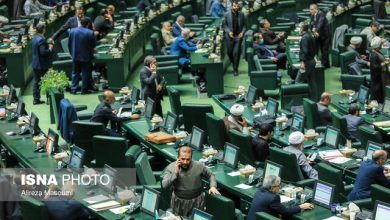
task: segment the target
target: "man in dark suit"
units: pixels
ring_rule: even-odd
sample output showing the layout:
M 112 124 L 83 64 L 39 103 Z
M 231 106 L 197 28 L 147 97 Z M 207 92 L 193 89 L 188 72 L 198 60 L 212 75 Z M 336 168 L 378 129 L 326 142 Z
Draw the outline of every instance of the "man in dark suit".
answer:
M 32 42 L 32 67 L 34 72 L 33 95 L 33 105 L 45 103 L 40 100 L 40 86 L 41 78 L 48 70 L 52 65 L 53 44 L 48 44 L 44 36 L 46 30 L 45 24 L 39 23 L 36 27 L 37 32 L 34 36 Z
M 329 50 L 331 39 L 330 28 L 328 22 L 324 13 L 318 9 L 317 5 L 315 4 L 311 4 L 310 7 L 311 19 L 312 31 L 316 39 L 317 49 L 318 50 L 316 51 L 321 50 L 321 61 L 322 65 L 326 68 L 330 68 L 329 57 Z
M 91 73 L 92 69 L 92 59 L 94 58 L 94 54 L 96 43 L 96 39 L 93 31 L 87 28 L 91 23 L 90 18 L 83 17 L 81 20 L 81 27 L 74 28 L 70 31 L 68 44 L 69 48 L 72 58 L 72 78 L 71 93 L 76 95 L 78 85 L 80 78 L 80 72 L 81 74 L 82 84 L 81 93 L 84 94 L 91 93 L 87 90 L 94 88 L 91 84 L 92 80 L 90 78 Z
M 140 0 L 136 6 L 136 7 L 139 11 L 143 11 L 147 8 L 150 8 L 153 4 L 153 0 Z
M 185 27 L 185 17 L 181 15 L 176 18 L 176 22 L 173 24 L 172 28 L 172 32 L 173 36 L 177 38 L 177 37 L 181 36 L 181 33 Z M 192 32 L 191 31 L 189 35 L 191 39 L 192 38 L 196 35 L 194 34 L 196 33 Z
M 360 116 L 360 108 L 358 104 L 354 103 L 352 103 L 349 108 L 349 114 L 344 116 L 346 120 L 347 124 L 347 129 L 350 137 L 355 139 L 358 140 L 359 140 L 358 127 L 366 124 L 362 118 Z
M 331 113 L 328 107 L 330 105 L 331 101 L 331 94 L 327 92 L 325 92 L 321 94 L 320 100 L 317 104 L 318 112 L 321 125 L 324 126 L 331 125 L 332 123 L 332 118 Z
M 300 205 L 289 207 L 284 206 L 281 202 L 280 196 L 277 193 L 280 191 L 281 181 L 280 177 L 271 175 L 264 178 L 262 185 L 257 191 L 252 201 L 251 206 L 249 210 L 247 220 L 256 220 L 256 212 L 265 212 L 276 217 L 280 216 L 284 218 L 288 217 L 300 212 L 302 210 L 311 210 L 314 206 L 309 203 L 304 203 Z
M 240 10 L 240 3 L 237 1 L 233 1 L 231 8 L 231 11 L 226 13 L 223 24 L 224 26 L 226 37 L 228 52 L 227 51 L 230 61 L 233 65 L 234 76 L 238 76 L 238 70 L 241 52 L 241 46 L 243 37 L 246 31 L 246 27 L 245 18 L 244 14 Z
M 70 29 L 78 27 L 81 27 L 81 20 L 84 16 L 85 18 L 83 7 L 77 7 L 75 12 L 75 16 L 72 17 L 68 19 L 66 23 L 56 32 L 55 32 L 51 38 L 55 41 L 64 33 Z
M 153 56 L 147 56 L 144 61 L 144 67 L 141 69 L 140 74 L 140 78 L 143 97 L 144 100 L 146 101 L 148 97 L 155 101 L 156 107 L 156 114 L 163 116 L 161 104 L 161 100 L 163 99 L 163 87 L 165 83 L 165 79 L 159 74 L 157 72 L 157 62 L 155 57 Z
M 283 41 L 284 39 L 285 33 L 279 33 L 277 34 L 271 30 L 270 29 L 271 25 L 269 21 L 266 19 L 262 19 L 259 24 L 261 32 L 262 35 L 264 40 L 264 44 L 269 45 L 278 45 L 277 51 L 280 52 L 285 52 L 285 45 Z
M 272 59 L 273 62 L 277 64 L 277 67 L 282 69 L 286 69 L 287 55 L 283 53 L 281 53 L 275 52 L 270 49 L 264 44 L 264 40 L 262 34 L 258 33 L 255 33 L 253 37 L 253 46 L 254 54 L 258 56 L 258 58 L 263 59 Z
M 385 187 L 390 188 L 390 180 L 388 179 L 390 176 L 388 169 L 382 166 L 386 163 L 387 157 L 387 152 L 383 150 L 376 150 L 372 155 L 372 160 L 363 161 L 360 166 L 356 180 L 354 184 L 354 188 L 353 189 L 348 196 L 348 200 L 351 201 L 369 198 L 371 195 L 371 184 L 378 184 Z M 383 172 L 386 171 L 386 174 Z

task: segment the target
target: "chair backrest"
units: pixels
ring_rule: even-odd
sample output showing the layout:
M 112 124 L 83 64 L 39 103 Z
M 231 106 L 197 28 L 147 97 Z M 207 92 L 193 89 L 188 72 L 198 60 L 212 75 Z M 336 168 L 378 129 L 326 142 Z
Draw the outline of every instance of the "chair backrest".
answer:
M 316 169 L 318 172 L 318 176 L 319 180 L 329 183 L 335 186 L 335 190 L 334 195 L 335 195 L 334 200 L 336 202 L 341 202 L 345 201 L 345 200 L 342 195 L 346 191 L 344 190 L 343 175 L 342 170 L 338 169 L 335 168 L 327 164 L 323 163 L 319 163 L 318 165 L 317 163 Z
M 64 98 L 64 94 L 59 91 L 58 89 L 54 88 L 50 88 L 49 91 L 50 110 L 51 123 L 57 123 L 58 125 L 59 119 L 59 111 L 60 101 Z
M 272 215 L 265 212 L 257 212 L 256 215 L 256 220 L 280 220 L 280 218 L 278 218 Z
M 341 144 L 345 144 L 346 140 L 346 138 L 349 138 L 350 136 L 348 132 L 347 122 L 345 117 L 339 113 L 337 112 L 332 112 L 332 123 L 333 127 L 337 128 L 341 133 L 343 137 L 342 136 L 342 140 Z
M 362 148 L 364 148 L 367 146 L 367 142 L 370 140 L 377 143 L 382 143 L 382 136 L 380 132 L 373 129 L 373 128 L 366 126 L 362 125 L 364 126 L 359 126 L 358 131 L 359 137 L 361 144 Z
M 57 125 L 58 130 L 59 130 L 62 137 L 68 142 L 72 143 L 73 141 L 73 128 L 72 123 L 77 120 L 78 120 L 76 110 L 72 103 L 68 100 L 68 99 L 64 98 L 60 101 L 59 115 L 59 119 Z
M 114 137 L 101 135 L 93 136 L 93 145 L 94 157 L 96 160 L 96 168 L 103 168 L 105 164 L 106 164 L 114 168 L 127 168 L 125 161 L 125 156 L 127 149 L 127 140 L 122 137 Z
M 0 15 L 4 16 L 5 17 L 9 18 L 9 12 L 8 14 L 9 11 L 7 6 L 6 5 L 2 5 L 1 7 L 0 5 Z
M 214 113 L 214 111 L 212 105 L 206 104 L 184 104 L 183 106 L 182 104 L 182 109 L 184 124 L 185 131 L 190 132 L 191 132 L 194 125 L 205 131 L 207 134 L 206 117 L 206 113 Z
M 252 147 L 251 137 L 252 136 L 243 134 L 243 133 L 233 129 L 229 130 L 230 143 L 236 146 L 240 149 L 239 160 L 241 164 L 249 164 L 253 166 L 255 166 L 255 159 L 253 154 Z
M 159 34 L 155 33 L 154 33 L 150 36 L 150 40 L 153 48 L 153 54 L 160 54 L 162 46 L 163 46 L 163 44 L 160 40 Z
M 350 89 L 355 91 L 359 91 L 360 86 L 366 84 L 366 76 L 362 75 L 355 75 L 345 74 L 341 74 L 340 79 L 341 77 L 342 88 L 347 90 Z
M 223 149 L 224 145 L 226 141 L 226 135 L 225 126 L 223 121 L 224 120 L 220 118 L 211 113 L 207 113 L 206 116 L 206 123 L 208 132 L 208 143 L 214 148 L 218 150 Z
M 138 157 L 142 152 L 142 148 L 138 145 L 133 145 L 129 147 L 129 148 L 126 152 L 126 163 L 129 168 L 135 168 L 135 162 Z
M 93 8 L 88 8 L 85 13 L 87 17 L 94 18 L 95 16 L 95 9 Z
M 340 54 L 340 63 L 341 73 L 344 74 L 348 74 L 350 73 L 348 65 L 356 61 L 355 60 L 356 55 L 354 51 L 347 51 Z
M 390 190 L 387 188 L 383 186 L 377 184 L 373 184 L 372 186 L 371 184 L 371 196 L 373 204 L 374 206 L 375 201 L 381 201 L 386 203 L 390 203 Z
M 234 202 L 230 199 L 221 195 L 214 195 L 207 193 L 206 192 L 205 198 L 205 202 L 206 212 L 212 215 L 213 215 L 214 219 L 229 220 L 235 220 L 235 207 Z
M 73 128 L 74 136 L 73 135 L 75 145 L 85 150 L 86 152 L 86 160 L 84 160 L 88 163 L 93 160 L 95 155 L 93 145 L 93 137 L 96 135 L 105 135 L 105 128 L 103 124 L 101 123 L 96 122 L 80 121 L 74 121 L 72 124 Z
M 273 90 L 278 88 L 278 82 L 277 75 L 277 71 L 271 71 L 252 71 L 250 74 L 250 81 L 251 85 L 252 85 L 259 89 L 269 90 Z
M 142 152 L 138 157 L 135 163 L 136 167 L 136 171 L 137 177 L 139 181 L 139 184 L 144 185 L 153 185 L 157 184 L 157 182 L 152 169 L 150 165 L 149 161 L 145 152 Z
M 159 67 L 157 70 L 158 74 L 159 74 L 164 77 L 165 81 L 167 85 L 175 85 L 179 83 L 179 67 L 177 63 L 174 63 L 174 65 L 168 66 Z
M 296 106 L 302 106 L 303 104 L 303 98 L 309 98 L 309 88 L 308 84 L 293 84 L 289 85 L 282 85 L 281 88 L 281 108 L 284 109 L 291 111 L 291 107 Z
M 49 220 L 48 210 L 45 204 L 40 201 L 39 201 L 27 196 L 22 196 L 22 200 L 20 203 L 22 215 L 24 220 L 38 220 L 36 219 L 45 220 Z
M 69 53 L 68 40 L 68 38 L 65 38 L 61 40 L 61 47 L 63 51 L 63 52 L 68 53 Z
M 307 98 L 304 98 L 303 101 L 304 112 L 306 119 L 306 123 L 305 128 L 308 129 L 315 129 L 316 127 L 320 126 L 320 122 L 317 104 L 311 100 Z
M 251 72 L 256 70 L 256 67 L 254 61 L 254 53 L 253 48 L 249 47 L 246 50 L 246 54 L 248 65 L 248 76 L 250 73 Z
M 181 9 L 181 14 L 185 17 L 187 21 L 191 21 L 191 16 L 193 13 L 193 9 L 191 5 L 184 5 L 186 6 L 182 6 Z
M 177 115 L 181 115 L 182 113 L 182 108 L 180 98 L 180 94 L 178 90 L 171 86 L 167 86 L 166 88 L 167 88 L 169 98 L 171 109 L 172 112 Z
M 275 147 L 270 147 L 270 153 L 269 160 L 276 163 L 281 164 L 283 164 L 284 167 L 288 167 L 289 168 L 287 172 L 282 172 L 281 179 L 285 181 L 296 182 L 304 179 L 304 177 L 300 168 L 298 165 L 296 156 L 292 153 Z

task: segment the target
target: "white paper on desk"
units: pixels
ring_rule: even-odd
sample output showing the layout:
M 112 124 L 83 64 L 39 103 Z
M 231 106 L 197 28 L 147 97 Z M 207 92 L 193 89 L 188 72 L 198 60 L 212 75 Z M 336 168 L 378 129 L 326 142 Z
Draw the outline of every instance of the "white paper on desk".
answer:
M 97 195 L 95 196 L 89 197 L 84 199 L 84 202 L 85 200 L 88 204 L 92 204 L 103 201 L 110 199 L 106 196 L 102 195 Z
M 239 184 L 235 186 L 235 187 L 246 190 L 247 189 L 253 188 L 252 187 L 252 186 L 244 184 Z
M 126 27 L 122 25 L 118 25 L 120 26 L 116 26 L 113 28 L 118 29 L 124 29 Z
M 173 145 L 177 143 L 174 142 L 170 142 L 165 144 L 169 145 Z
M 126 118 L 130 118 L 132 115 L 132 113 L 130 112 L 122 112 L 120 115 L 120 117 Z
M 240 171 L 234 171 L 227 174 L 230 176 L 236 176 L 240 175 Z
M 119 215 L 117 214 L 122 214 L 124 213 L 129 209 L 130 205 L 126 205 L 128 206 L 117 207 L 119 208 L 110 209 L 111 213 L 112 211 L 113 213 Z
M 115 201 L 111 200 L 112 201 L 109 201 L 93 205 L 87 207 L 95 211 L 100 211 L 108 209 L 115 208 L 120 206 L 120 203 L 119 203 Z
M 337 157 L 337 158 L 329 160 L 329 162 L 337 164 L 342 164 L 351 160 L 350 158 L 342 157 Z
M 321 151 L 319 152 L 319 156 L 324 159 L 332 159 L 338 157 L 343 157 L 343 156 L 339 150 L 324 150 L 326 151 Z
M 344 219 L 336 216 L 334 216 L 330 217 L 323 220 L 342 220 Z
M 294 199 L 291 198 L 283 195 L 280 195 L 281 204 L 282 203 L 288 202 Z

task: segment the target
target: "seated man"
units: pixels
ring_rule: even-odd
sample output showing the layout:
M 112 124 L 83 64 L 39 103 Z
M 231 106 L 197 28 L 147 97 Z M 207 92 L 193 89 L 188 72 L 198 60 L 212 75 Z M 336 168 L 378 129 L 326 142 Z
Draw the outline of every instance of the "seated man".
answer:
M 181 15 L 179 16 L 178 16 L 175 23 L 173 24 L 172 29 L 173 36 L 177 38 L 178 37 L 180 36 L 182 32 L 185 27 L 185 17 Z M 194 32 L 190 32 L 189 35 L 190 38 L 193 38 L 195 34 Z
M 62 187 L 60 192 L 56 191 L 56 186 L 51 184 L 43 202 L 47 207 L 49 218 L 53 220 L 69 219 L 70 220 L 85 219 L 89 219 L 89 214 L 88 210 L 83 207 L 80 202 L 73 199 L 77 189 L 77 185 L 71 181 L 67 181 Z M 59 195 L 61 196 L 54 196 Z
M 93 24 L 94 28 L 95 31 L 98 32 L 97 39 L 99 40 L 103 38 L 110 30 L 114 28 L 114 22 L 112 17 L 109 13 L 107 9 L 102 9 L 99 16 L 96 17 Z
M 285 49 L 284 39 L 285 33 L 280 33 L 276 34 L 276 33 L 270 30 L 271 25 L 269 21 L 266 19 L 262 19 L 259 24 L 261 33 L 263 37 L 264 41 L 264 44 L 269 45 L 278 45 L 277 51 L 281 52 L 285 52 L 286 48 Z
M 348 132 L 351 138 L 353 138 L 357 140 L 359 140 L 358 127 L 366 124 L 360 116 L 360 108 L 358 104 L 354 103 L 350 105 L 349 110 L 349 114 L 344 116 L 345 118 L 346 119 Z
M 362 38 L 358 36 L 355 36 L 350 39 L 350 44 L 347 48 L 347 51 L 353 51 L 356 55 L 355 59 L 356 63 L 358 63 L 361 68 L 366 68 L 370 66 L 370 63 L 367 56 L 363 54 L 359 54 L 358 50 L 360 47 L 362 42 Z
M 390 174 L 387 169 L 382 166 L 386 163 L 387 157 L 387 152 L 383 150 L 376 150 L 372 155 L 372 160 L 362 161 L 358 173 L 353 189 L 348 196 L 348 200 L 351 201 L 369 198 L 371 195 L 371 184 L 378 184 L 385 187 L 390 188 L 390 179 L 389 181 Z M 386 174 L 383 172 L 386 171 Z
M 309 160 L 301 150 L 303 146 L 304 139 L 304 135 L 300 132 L 298 131 L 294 131 L 296 132 L 291 133 L 288 139 L 288 141 L 290 145 L 282 149 L 295 154 L 297 159 L 297 162 L 300 168 L 304 175 L 311 179 L 318 179 L 318 172 L 310 165 L 310 161 Z
M 130 118 L 119 117 L 117 116 L 117 112 L 111 108 L 111 104 L 112 104 L 116 101 L 115 99 L 115 95 L 112 91 L 108 90 L 106 90 L 103 95 L 104 101 L 95 108 L 94 114 L 91 119 L 92 122 L 98 122 L 103 123 L 105 127 L 107 127 L 109 121 L 111 125 L 111 128 L 106 128 L 106 130 L 107 135 L 110 136 L 121 136 L 121 134 L 115 130 L 120 129 L 120 122 L 125 121 L 123 120 L 127 120 Z M 140 117 L 138 114 L 132 114 L 131 119 L 136 119 Z
M 172 44 L 176 39 L 177 38 L 173 36 L 172 31 L 172 27 L 170 22 L 164 22 L 163 25 L 163 29 L 162 27 L 161 32 L 164 42 L 164 44 L 167 46 L 172 45 Z
M 150 8 L 153 4 L 153 0 L 140 0 L 136 6 L 136 7 L 139 11 L 143 11 L 147 8 Z
M 261 124 L 260 127 L 258 136 L 254 137 L 252 140 L 252 150 L 256 161 L 265 162 L 269 155 L 269 144 L 271 141 L 272 134 L 273 130 L 273 127 L 269 124 Z
M 331 125 L 332 123 L 332 119 L 330 109 L 329 111 L 328 107 L 331 102 L 331 94 L 327 92 L 323 92 L 320 98 L 320 101 L 317 103 L 318 111 L 319 116 L 321 125 L 324 126 Z
M 39 2 L 39 0 L 26 0 L 26 1 L 24 5 L 24 11 L 26 16 L 29 16 L 40 15 L 44 14 L 44 11 L 54 10 L 57 7 L 55 6 L 52 7 L 44 5 Z
M 225 14 L 227 11 L 226 6 L 225 8 L 224 3 L 225 5 L 227 0 L 215 0 L 212 4 L 210 9 L 211 13 L 211 16 L 217 18 L 223 18 Z
M 197 45 L 193 43 L 189 40 L 190 36 L 190 29 L 186 28 L 184 28 L 181 33 L 181 34 L 174 42 L 171 47 L 171 51 L 170 54 L 173 55 L 178 55 L 179 57 L 179 64 L 183 66 L 189 66 L 191 61 L 190 60 L 190 52 L 195 51 L 199 48 L 200 48 L 201 45 Z
M 261 187 L 257 190 L 255 195 L 252 201 L 251 206 L 249 210 L 247 220 L 256 220 L 256 212 L 265 212 L 276 217 L 281 217 L 284 219 L 290 217 L 295 214 L 300 212 L 302 210 L 309 210 L 314 207 L 311 203 L 304 203 L 300 205 L 290 206 L 292 207 L 287 207 L 281 203 L 280 195 L 278 193 L 280 189 L 281 185 L 281 178 L 273 175 L 269 176 L 265 176 Z
M 223 120 L 225 125 L 226 133 L 226 137 L 229 137 L 229 133 L 230 129 L 233 129 L 244 133 L 247 134 L 249 133 L 248 124 L 247 120 L 242 116 L 244 112 L 244 106 L 239 104 L 234 104 L 230 109 L 230 115 L 224 117 Z
M 363 34 L 367 36 L 367 42 L 371 42 L 373 38 L 377 36 L 376 34 L 379 32 L 380 28 L 380 24 L 378 22 L 374 21 L 372 21 L 370 25 L 362 30 L 360 34 Z M 386 40 L 387 39 L 382 39 L 382 42 L 385 42 Z
M 253 37 L 253 46 L 254 54 L 255 54 L 261 59 L 272 59 L 273 62 L 277 64 L 277 67 L 282 69 L 286 69 L 287 55 L 283 53 L 280 53 L 274 52 L 265 45 L 264 44 L 264 40 L 262 34 L 258 33 L 255 33 Z
M 177 161 L 171 163 L 165 170 L 162 182 L 163 191 L 172 187 L 173 189 L 171 200 L 171 207 L 175 215 L 186 216 L 191 215 L 193 208 L 204 210 L 204 200 L 205 196 L 203 189 L 202 178 L 205 178 L 210 184 L 209 194 L 220 194 L 217 189 L 217 183 L 214 175 L 204 164 L 197 161 L 192 161 L 192 150 L 189 146 L 184 146 L 179 148 Z

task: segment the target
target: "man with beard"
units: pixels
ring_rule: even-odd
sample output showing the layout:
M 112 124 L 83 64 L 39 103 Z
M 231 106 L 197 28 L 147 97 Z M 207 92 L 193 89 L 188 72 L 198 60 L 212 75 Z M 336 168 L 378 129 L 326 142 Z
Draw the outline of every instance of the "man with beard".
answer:
M 171 200 L 171 207 L 174 214 L 182 216 L 189 216 L 192 212 L 193 208 L 204 210 L 204 199 L 205 195 L 202 191 L 202 177 L 207 179 L 210 183 L 210 188 L 208 193 L 213 194 L 220 194 L 216 187 L 216 180 L 214 175 L 204 164 L 197 161 L 192 161 L 192 150 L 189 146 L 184 146 L 179 149 L 177 161 L 171 163 L 167 167 L 162 181 L 162 185 L 164 190 L 168 189 L 172 186 L 173 190 Z
M 77 7 L 75 11 L 75 16 L 72 17 L 68 19 L 66 23 L 56 32 L 53 34 L 52 39 L 55 41 L 64 33 L 71 29 L 78 27 L 81 27 L 81 19 L 85 17 L 84 11 L 83 7 Z

